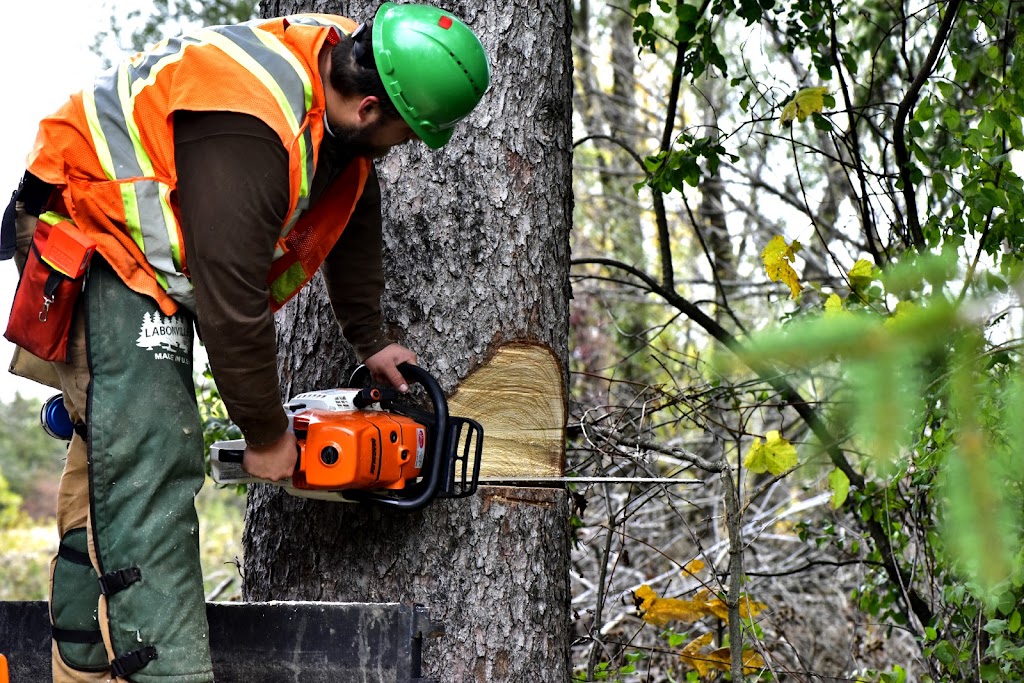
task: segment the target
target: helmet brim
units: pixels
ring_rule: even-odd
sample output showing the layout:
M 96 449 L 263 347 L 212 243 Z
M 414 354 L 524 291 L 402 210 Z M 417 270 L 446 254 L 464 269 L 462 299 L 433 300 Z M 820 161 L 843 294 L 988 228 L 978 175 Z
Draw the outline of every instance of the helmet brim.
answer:
M 453 136 L 454 129 L 450 128 L 439 132 L 430 132 L 417 125 L 415 121 L 411 121 L 409 117 L 402 116 L 408 125 L 409 124 L 413 131 L 430 149 L 439 149 L 448 143 Z

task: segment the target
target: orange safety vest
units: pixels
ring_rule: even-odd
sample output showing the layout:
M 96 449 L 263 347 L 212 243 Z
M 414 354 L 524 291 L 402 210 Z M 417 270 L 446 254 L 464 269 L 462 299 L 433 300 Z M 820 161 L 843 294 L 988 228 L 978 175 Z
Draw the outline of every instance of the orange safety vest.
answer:
M 172 315 L 180 305 L 195 309 L 175 193 L 177 176 L 173 148 L 173 115 L 175 111 L 231 111 L 255 116 L 272 127 L 288 151 L 290 178 L 289 210 L 280 234 L 267 281 L 272 309 L 277 310 L 312 277 L 344 229 L 363 190 L 372 162 L 362 157 L 355 159 L 309 212 L 309 193 L 324 132 L 325 97 L 317 59 L 325 43 L 337 44 L 339 30 L 349 35 L 357 26 L 351 20 L 334 15 L 304 14 L 209 28 L 164 41 L 101 75 L 92 86 L 74 95 L 58 112 L 43 120 L 27 165 L 30 172 L 61 190 L 62 208 L 96 244 L 98 251 L 131 289 L 154 298 L 165 315 Z

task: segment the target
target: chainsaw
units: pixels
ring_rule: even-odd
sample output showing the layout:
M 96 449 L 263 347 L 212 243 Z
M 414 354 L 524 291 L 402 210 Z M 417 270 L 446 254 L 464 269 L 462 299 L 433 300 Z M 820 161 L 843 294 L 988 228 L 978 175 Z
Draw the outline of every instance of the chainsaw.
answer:
M 446 399 L 437 381 L 425 369 L 404 362 L 398 368 L 407 381 L 423 386 L 432 410 L 411 406 L 393 389 L 369 386 L 369 370 L 361 365 L 350 378 L 349 387 L 310 392 L 297 395 L 283 406 L 300 449 L 297 464 L 290 481 L 274 482 L 253 477 L 240 467 L 246 443 L 243 439 L 214 442 L 209 451 L 213 479 L 220 484 L 268 483 L 278 485 L 294 496 L 345 502 L 372 503 L 408 511 L 420 509 L 438 498 L 461 498 L 474 494 L 478 486 L 483 435 L 482 425 L 472 419 L 450 416 Z

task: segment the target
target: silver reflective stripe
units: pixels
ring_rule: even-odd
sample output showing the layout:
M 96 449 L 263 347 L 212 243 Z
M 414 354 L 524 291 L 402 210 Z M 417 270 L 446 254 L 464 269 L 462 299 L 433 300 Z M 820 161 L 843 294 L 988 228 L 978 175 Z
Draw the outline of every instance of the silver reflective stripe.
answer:
M 314 172 L 314 162 L 312 133 L 309 126 L 303 126 L 306 113 L 312 105 L 313 87 L 304 68 L 291 51 L 268 32 L 246 25 L 216 27 L 210 30 L 228 38 L 250 58 L 251 62 L 227 52 L 260 78 L 276 96 L 284 112 L 291 110 L 290 123 L 304 160 L 304 167 L 295 213 L 300 213 L 308 208 L 310 187 Z M 286 227 L 280 239 L 287 237 L 290 227 Z
M 191 34 L 179 37 L 160 42 L 148 52 L 141 55 L 139 61 L 132 64 L 130 68 L 132 79 L 133 87 L 139 87 L 139 81 L 149 81 L 159 69 L 172 62 L 166 60 L 169 56 L 180 58 L 185 47 L 189 45 L 200 44 L 200 40 Z
M 177 242 L 177 228 L 171 215 L 169 224 L 163 213 L 163 199 L 168 189 L 168 185 L 152 180 L 145 180 L 132 183 L 138 200 L 138 221 L 144 241 L 147 246 L 146 259 L 154 269 L 166 277 L 166 284 L 161 283 L 170 297 L 194 313 L 195 309 L 194 292 L 190 281 L 178 272 L 180 264 L 175 259 L 171 249 L 171 241 Z M 168 232 L 174 230 L 173 235 Z
M 341 24 L 327 20 L 321 20 L 316 17 L 305 15 L 290 15 L 285 18 L 289 23 L 294 24 L 313 26 L 327 26 L 335 28 L 348 36 L 349 33 Z
M 195 306 L 191 282 L 180 272 L 182 247 L 178 239 L 177 224 L 167 198 L 167 185 L 156 181 L 151 158 L 142 143 L 133 115 L 135 98 L 141 89 L 133 85 L 139 82 L 129 64 L 123 64 L 115 70 L 110 70 L 97 79 L 91 92 L 83 93 L 94 144 L 108 180 L 145 179 L 119 185 L 127 230 L 155 271 L 158 283 L 176 301 L 192 311 Z

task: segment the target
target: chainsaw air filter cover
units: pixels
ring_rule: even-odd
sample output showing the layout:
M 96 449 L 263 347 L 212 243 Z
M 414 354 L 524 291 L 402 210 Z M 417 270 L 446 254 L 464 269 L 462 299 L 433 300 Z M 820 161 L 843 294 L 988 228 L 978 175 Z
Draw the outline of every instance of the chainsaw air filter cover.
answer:
M 362 410 L 337 412 L 308 409 L 293 416 L 293 428 L 300 446 L 299 464 L 293 476 L 293 486 L 302 489 L 379 489 L 402 490 L 407 482 L 419 476 L 426 455 L 427 428 L 412 419 L 391 412 Z

